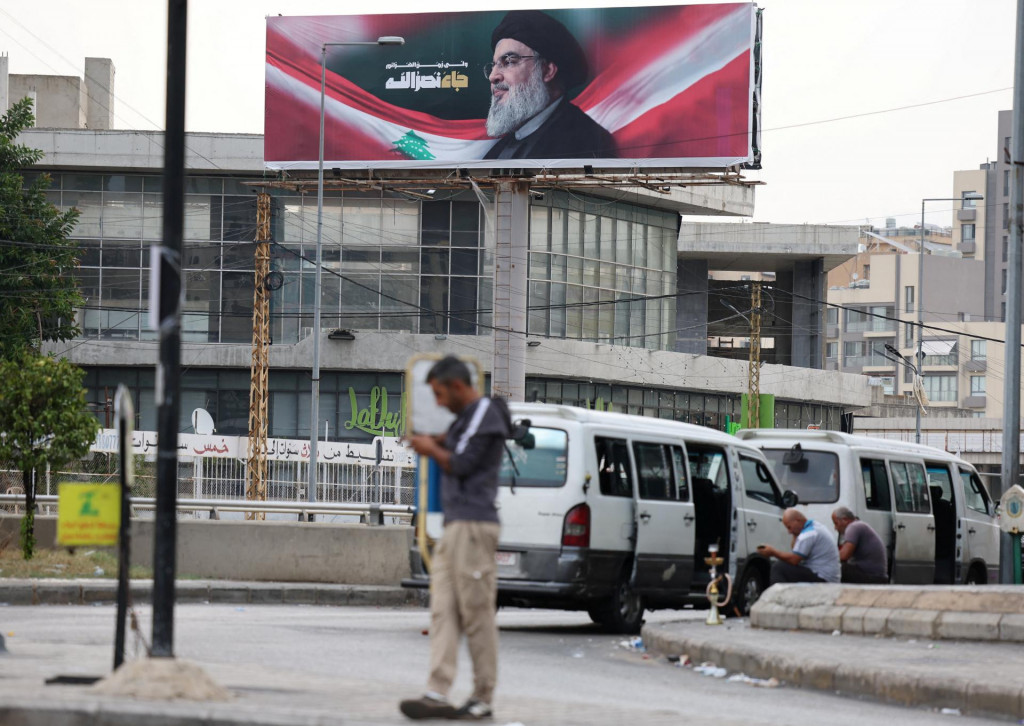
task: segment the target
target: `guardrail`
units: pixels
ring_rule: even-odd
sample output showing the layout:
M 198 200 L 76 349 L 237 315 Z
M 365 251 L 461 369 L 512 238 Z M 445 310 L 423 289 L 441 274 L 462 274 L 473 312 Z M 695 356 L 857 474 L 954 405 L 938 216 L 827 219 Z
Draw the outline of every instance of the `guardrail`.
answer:
M 362 522 L 375 525 L 383 523 L 383 516 L 406 518 L 412 516 L 415 508 L 410 505 L 322 502 L 270 501 L 218 499 L 196 499 L 178 498 L 176 502 L 176 509 L 182 511 L 210 511 L 210 519 L 220 519 L 219 512 L 267 512 L 297 514 L 300 521 L 310 521 L 310 515 L 341 515 L 360 516 Z M 19 511 L 24 508 L 25 497 L 21 494 L 0 494 L 0 507 L 9 511 L 12 505 Z M 153 510 L 156 506 L 156 499 L 145 497 L 129 497 L 133 517 L 136 510 Z M 59 498 L 55 495 L 36 495 L 37 508 L 56 511 Z

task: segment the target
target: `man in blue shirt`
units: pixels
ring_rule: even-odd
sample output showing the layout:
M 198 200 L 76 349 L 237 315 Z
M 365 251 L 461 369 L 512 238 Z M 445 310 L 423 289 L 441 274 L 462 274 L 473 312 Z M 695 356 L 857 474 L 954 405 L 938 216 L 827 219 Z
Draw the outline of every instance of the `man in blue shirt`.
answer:
M 838 549 L 827 528 L 814 520 L 808 520 L 802 512 L 791 507 L 784 512 L 782 520 L 784 527 L 794 536 L 792 552 L 782 552 L 769 545 L 758 546 L 759 553 L 776 559 L 771 568 L 770 580 L 772 584 L 783 582 L 822 582 L 839 583 L 841 570 Z

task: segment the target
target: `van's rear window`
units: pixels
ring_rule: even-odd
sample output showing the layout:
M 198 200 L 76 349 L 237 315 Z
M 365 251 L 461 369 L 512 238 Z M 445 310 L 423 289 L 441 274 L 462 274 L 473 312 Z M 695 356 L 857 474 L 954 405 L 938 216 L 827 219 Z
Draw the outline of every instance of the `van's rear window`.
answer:
M 839 498 L 839 458 L 835 453 L 802 449 L 798 456 L 789 456 L 792 463 L 784 464 L 782 459 L 791 453 L 790 449 L 765 449 L 763 452 L 771 464 L 781 490 L 792 490 L 798 495 L 800 504 L 821 503 L 835 503 Z
M 567 473 L 568 445 L 568 436 L 565 431 L 547 428 L 531 427 L 526 440 L 520 443 L 508 439 L 499 474 L 499 486 L 531 487 L 560 487 L 565 484 Z

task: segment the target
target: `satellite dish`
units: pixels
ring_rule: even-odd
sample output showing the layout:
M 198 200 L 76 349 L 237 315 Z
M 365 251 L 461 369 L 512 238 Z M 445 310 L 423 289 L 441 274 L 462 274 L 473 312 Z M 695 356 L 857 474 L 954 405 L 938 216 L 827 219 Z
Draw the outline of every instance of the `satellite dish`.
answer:
M 859 277 L 858 273 L 854 272 L 855 273 L 852 273 L 851 277 L 853 280 L 857 280 Z
M 208 435 L 215 432 L 214 422 L 211 416 L 205 409 L 197 408 L 192 412 L 192 424 L 195 434 L 202 435 Z

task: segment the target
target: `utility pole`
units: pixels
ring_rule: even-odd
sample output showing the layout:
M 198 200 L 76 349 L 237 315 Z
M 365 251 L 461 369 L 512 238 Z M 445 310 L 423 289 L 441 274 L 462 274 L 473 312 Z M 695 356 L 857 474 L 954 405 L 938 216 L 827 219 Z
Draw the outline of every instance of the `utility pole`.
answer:
M 247 500 L 262 501 L 267 500 L 267 485 L 268 471 L 267 452 L 268 416 L 267 412 L 270 338 L 269 314 L 270 230 L 270 195 L 261 191 L 257 198 L 257 233 L 254 266 L 254 295 L 251 374 L 247 462 L 248 482 L 246 493 Z M 265 520 L 265 511 L 250 511 L 245 514 L 247 520 Z
M 746 428 L 760 428 L 760 379 L 762 303 L 762 286 L 760 281 L 751 281 L 751 290 L 750 341 L 748 363 L 748 391 L 747 420 L 744 424 Z
M 495 200 L 496 213 L 494 302 L 493 309 L 493 357 L 491 387 L 494 394 L 508 397 L 510 401 L 524 401 L 525 397 L 527 280 L 529 205 L 529 182 L 525 180 L 503 180 L 496 183 Z
M 157 410 L 158 450 L 154 550 L 152 657 L 173 657 L 173 621 L 175 594 L 176 512 L 178 463 L 177 448 L 180 406 L 181 267 L 184 215 L 185 111 L 187 18 L 187 0 L 168 0 L 166 112 L 163 183 L 163 202 L 162 245 L 153 250 L 160 255 L 155 263 L 159 265 L 157 318 L 159 322 L 159 359 L 156 370 L 155 399 Z
M 1016 30 L 1014 103 L 1012 116 L 1010 160 L 1012 171 L 1010 210 L 1010 236 L 1007 253 L 1007 311 L 1005 325 L 1003 412 L 1003 435 L 1001 481 L 1003 495 L 1018 482 L 1020 465 L 1020 392 L 1021 358 L 1022 246 L 1024 242 L 1024 145 L 1024 0 L 1018 0 Z M 1019 537 L 1002 532 L 1000 542 L 1000 583 L 1013 584 L 1014 549 L 1021 546 Z

